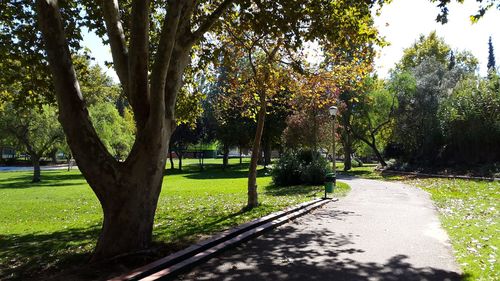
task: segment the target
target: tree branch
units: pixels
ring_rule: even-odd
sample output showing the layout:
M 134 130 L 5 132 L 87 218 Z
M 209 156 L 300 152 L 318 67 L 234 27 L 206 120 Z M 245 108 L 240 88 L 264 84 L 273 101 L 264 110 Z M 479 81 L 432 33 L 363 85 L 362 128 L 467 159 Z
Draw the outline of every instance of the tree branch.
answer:
M 134 0 L 132 4 L 132 22 L 130 39 L 129 58 L 129 89 L 130 102 L 133 109 L 137 124 L 137 128 L 139 132 L 143 129 L 149 115 L 149 94 L 148 73 L 149 51 L 149 22 L 150 0 Z
M 191 19 L 194 9 L 196 1 L 194 0 L 183 0 L 181 5 L 179 5 L 180 16 L 177 25 L 177 30 L 174 39 L 172 39 L 172 47 L 166 71 L 164 93 L 164 108 L 165 106 L 164 118 L 169 121 L 172 128 L 175 128 L 175 105 L 177 96 L 183 84 L 183 75 L 184 71 L 191 61 L 190 52 L 192 45 L 195 42 L 190 39 L 191 33 Z
M 151 76 L 152 106 L 156 108 L 157 106 L 164 107 L 164 103 L 166 79 L 172 53 L 176 40 L 180 18 L 183 4 L 178 0 L 170 0 L 168 3 L 168 9 L 164 21 L 160 37 L 160 40 L 158 50 L 153 67 Z M 159 112 L 152 113 L 156 115 L 160 115 Z
M 125 36 L 120 18 L 119 5 L 117 0 L 101 0 L 100 3 L 103 14 L 110 43 L 114 66 L 123 88 L 128 92 L 129 83 L 128 82 L 129 77 L 128 60 L 128 49 L 127 49 Z
M 218 19 L 227 9 L 235 0 L 224 0 L 210 15 L 206 17 L 205 21 L 200 24 L 199 28 L 195 31 L 193 33 L 191 37 L 191 41 L 194 42 L 200 39 L 203 34 L 209 30 L 212 26 Z
M 103 166 L 113 178 L 118 168 L 118 163 L 109 153 L 97 135 L 95 130 L 90 121 L 88 113 L 84 103 L 74 68 L 71 60 L 71 56 L 67 40 L 64 33 L 62 18 L 56 1 L 52 0 L 37 0 L 37 10 L 39 25 L 41 29 L 48 57 L 49 65 L 52 73 L 59 110 L 59 120 L 66 134 L 70 147 L 74 154 L 80 168 L 88 180 L 101 178 Z M 93 185 L 91 181 L 90 183 L 99 199 L 102 199 L 107 190 L 101 189 L 95 189 L 97 185 Z M 113 188 L 112 182 L 109 182 L 109 188 Z M 94 165 L 97 161 L 101 165 Z
M 42 148 L 38 151 L 38 155 L 42 156 L 43 155 L 44 155 L 47 150 L 54 144 L 58 141 L 61 136 L 59 135 L 53 135 L 43 146 L 42 144 Z
M 385 122 L 382 123 L 378 126 L 372 131 L 372 134 L 376 134 L 382 127 L 389 123 L 390 123 L 392 117 L 394 113 L 395 107 L 396 95 L 394 95 L 392 101 L 391 108 L 389 113 L 388 118 Z

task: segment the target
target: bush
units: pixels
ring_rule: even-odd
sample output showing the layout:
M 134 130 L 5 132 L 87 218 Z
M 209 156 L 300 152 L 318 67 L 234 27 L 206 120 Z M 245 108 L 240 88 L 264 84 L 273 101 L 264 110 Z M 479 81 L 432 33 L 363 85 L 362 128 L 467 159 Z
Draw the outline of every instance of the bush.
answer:
M 292 151 L 283 154 L 274 166 L 272 173 L 273 183 L 278 186 L 287 186 L 305 184 L 318 185 L 324 182 L 327 171 L 328 164 L 327 160 L 318 153 L 310 150 L 301 150 L 297 152 Z
M 272 170 L 272 175 L 273 181 L 276 185 L 281 186 L 286 186 L 298 184 L 300 183 L 300 164 L 297 155 L 292 153 L 286 153 L 282 155 L 274 166 Z

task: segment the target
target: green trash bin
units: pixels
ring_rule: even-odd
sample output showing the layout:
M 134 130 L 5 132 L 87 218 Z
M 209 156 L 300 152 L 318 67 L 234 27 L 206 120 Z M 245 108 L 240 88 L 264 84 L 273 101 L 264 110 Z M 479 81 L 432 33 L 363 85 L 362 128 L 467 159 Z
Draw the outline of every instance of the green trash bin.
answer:
M 325 182 L 325 193 L 332 193 L 334 190 L 335 185 L 336 181 L 336 175 L 333 173 L 329 173 L 326 175 Z

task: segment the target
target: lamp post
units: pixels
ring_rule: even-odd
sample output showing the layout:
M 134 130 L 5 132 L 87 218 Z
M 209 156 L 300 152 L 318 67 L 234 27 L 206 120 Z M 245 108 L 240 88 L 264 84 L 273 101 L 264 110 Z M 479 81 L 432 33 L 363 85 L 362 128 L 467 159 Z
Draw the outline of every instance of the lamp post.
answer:
M 338 111 L 338 109 L 336 106 L 332 106 L 329 108 L 329 112 L 332 117 L 332 142 L 333 146 L 332 153 L 332 171 L 335 177 L 333 184 L 334 188 L 336 185 L 336 152 L 335 133 L 335 118 Z

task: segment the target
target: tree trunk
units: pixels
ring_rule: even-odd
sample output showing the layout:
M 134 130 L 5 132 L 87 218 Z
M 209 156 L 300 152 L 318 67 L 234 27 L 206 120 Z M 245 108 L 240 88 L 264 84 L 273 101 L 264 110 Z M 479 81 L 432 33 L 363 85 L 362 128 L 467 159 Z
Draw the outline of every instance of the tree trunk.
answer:
M 203 171 L 204 169 L 204 152 L 202 152 L 204 151 L 200 152 L 199 159 L 199 163 L 200 171 Z
M 51 158 L 53 164 L 57 164 L 57 150 L 54 150 L 53 152 L 52 150 L 50 154 Z
M 228 165 L 229 155 L 229 147 L 226 145 L 224 145 L 223 148 L 223 167 L 224 171 L 226 169 Z
M 359 135 L 355 133 L 354 136 L 369 146 L 375 154 L 379 163 L 384 167 L 388 166 L 387 165 L 387 164 L 376 146 L 376 139 L 374 134 L 372 132 L 371 137 L 371 142 L 367 139 L 359 136 Z
M 67 162 L 67 171 L 69 172 L 71 170 L 72 166 L 72 157 L 70 154 L 70 156 L 66 158 Z
M 183 153 L 177 152 L 176 150 L 177 158 L 178 156 L 178 161 L 179 171 L 182 171 L 182 163 Z
M 163 178 L 163 173 L 166 157 L 158 157 L 154 164 L 146 159 L 140 159 L 136 165 L 130 169 L 122 169 L 115 174 L 116 177 L 114 189 L 122 191 L 116 193 L 104 195 L 100 200 L 102 205 L 104 217 L 103 225 L 92 260 L 97 261 L 109 258 L 124 253 L 131 253 L 146 249 L 150 246 L 152 239 L 153 222 Z M 108 176 L 103 174 L 104 177 Z
M 31 157 L 32 162 L 34 171 L 33 176 L 32 182 L 35 183 L 37 183 L 41 181 L 41 177 L 40 162 L 40 157 L 37 155 L 30 155 Z
M 352 161 L 351 157 L 352 151 L 352 140 L 350 134 L 347 132 L 345 132 L 343 147 L 344 145 L 344 171 L 348 171 L 351 170 L 352 166 Z
M 169 158 L 170 162 L 171 170 L 174 170 L 175 168 L 173 158 L 173 153 L 171 149 L 169 149 Z
M 257 176 L 257 167 L 258 161 L 260 157 L 260 148 L 264 125 L 265 121 L 266 109 L 266 104 L 265 95 L 261 95 L 260 109 L 258 115 L 257 127 L 252 149 L 252 153 L 250 166 L 248 180 L 248 199 L 247 208 L 250 209 L 258 206 L 258 197 L 256 180 Z
M 270 141 L 266 141 L 264 145 L 264 167 L 267 167 L 271 162 L 271 157 L 272 149 Z
M 369 145 L 372 149 L 376 156 L 379 163 L 384 167 L 388 166 L 387 165 L 387 164 L 375 145 L 376 144 L 372 144 L 370 145 Z
M 240 145 L 239 148 L 239 163 L 242 164 L 242 149 Z

